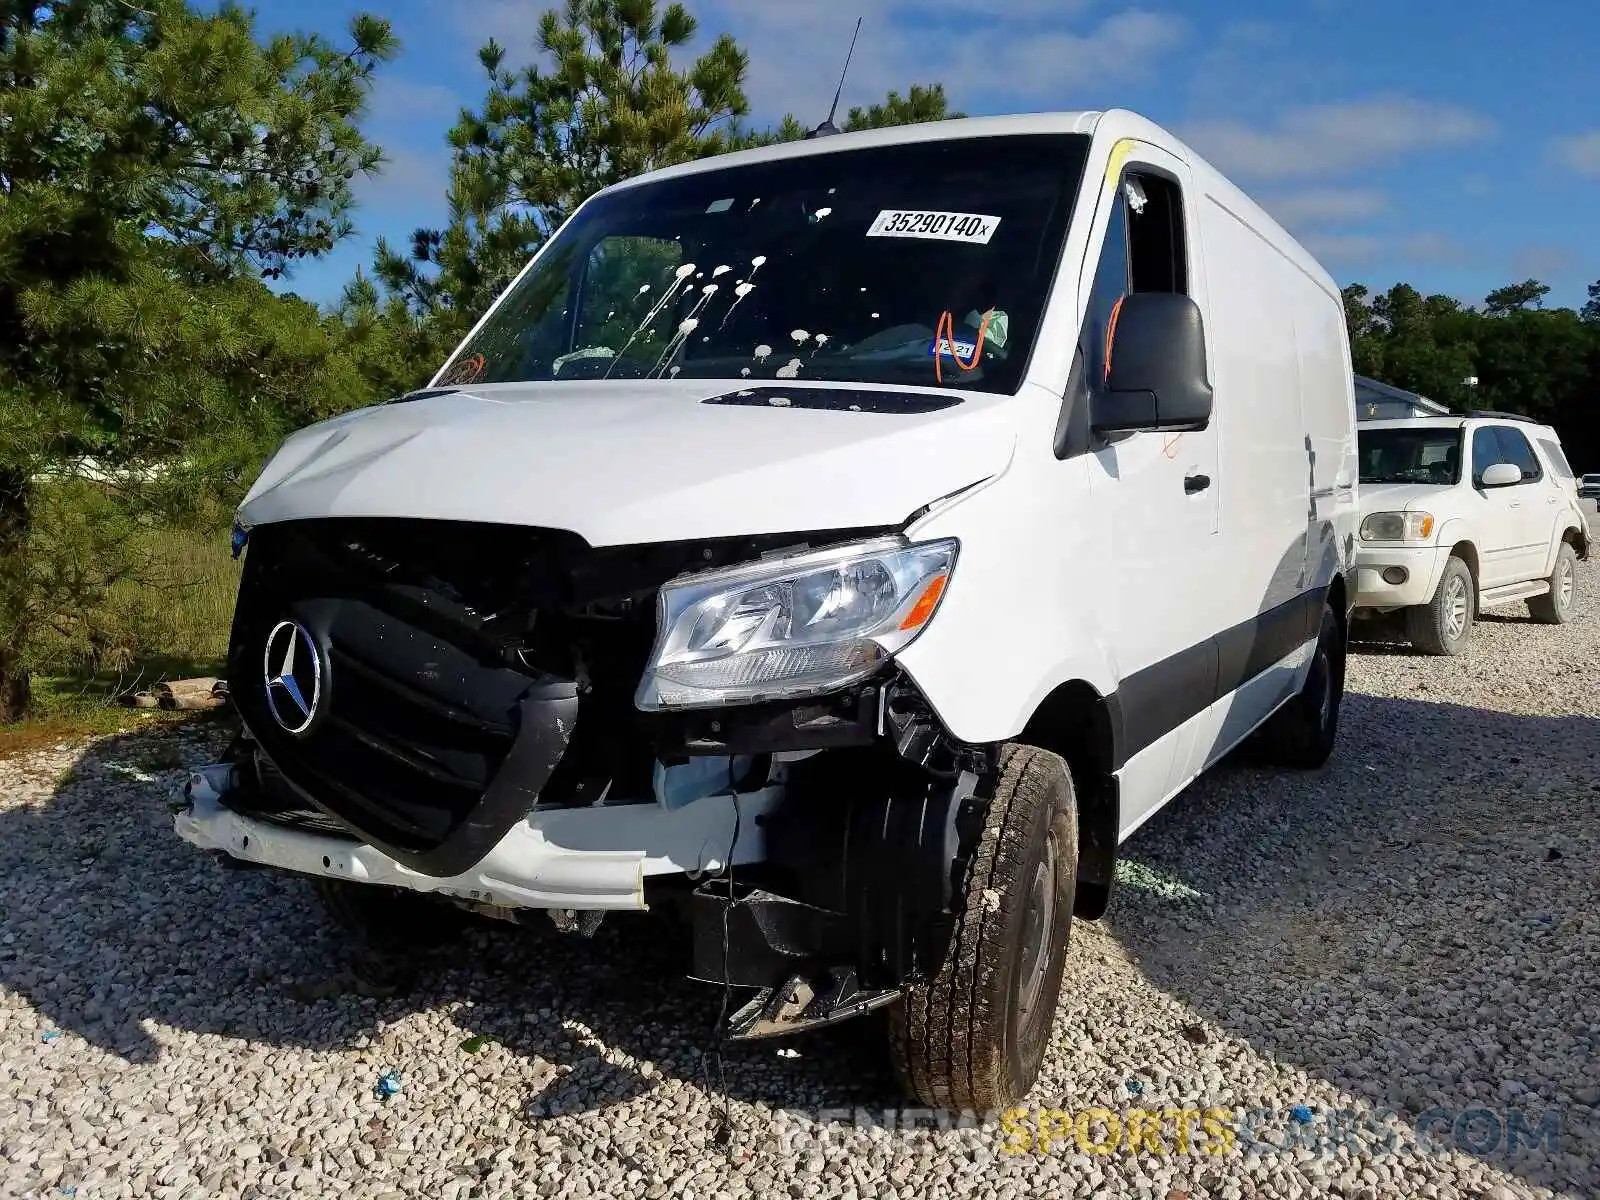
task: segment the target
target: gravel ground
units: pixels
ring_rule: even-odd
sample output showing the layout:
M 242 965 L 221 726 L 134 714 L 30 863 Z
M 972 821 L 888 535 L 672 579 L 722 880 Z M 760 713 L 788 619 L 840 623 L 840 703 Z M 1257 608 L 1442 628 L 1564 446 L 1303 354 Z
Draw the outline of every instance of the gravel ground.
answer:
M 1468 656 L 1442 661 L 1370 646 L 1353 658 L 1341 746 L 1326 772 L 1296 777 L 1228 764 L 1200 782 L 1130 841 L 1117 899 L 1104 923 L 1077 925 L 1054 1049 L 1025 1116 L 1013 1127 L 899 1112 L 873 1024 L 861 1022 L 787 1045 L 730 1049 L 720 1077 L 702 1062 L 719 994 L 681 979 L 667 950 L 641 921 L 612 920 L 588 943 L 513 929 L 480 931 L 391 994 L 355 973 L 300 881 L 224 869 L 175 840 L 164 806 L 209 736 L 197 731 L 56 748 L 0 763 L 0 1195 L 474 1197 L 1023 1197 L 1501 1197 L 1600 1195 L 1600 565 L 1584 565 L 1579 618 L 1564 630 L 1532 626 L 1519 604 L 1484 618 Z M 1027 1131 L 1061 1126 L 1091 1107 L 1109 1110 L 1043 1147 Z M 1144 1113 L 1218 1108 L 1215 1127 Z M 396 1095 L 374 1092 L 386 1071 L 399 1072 Z

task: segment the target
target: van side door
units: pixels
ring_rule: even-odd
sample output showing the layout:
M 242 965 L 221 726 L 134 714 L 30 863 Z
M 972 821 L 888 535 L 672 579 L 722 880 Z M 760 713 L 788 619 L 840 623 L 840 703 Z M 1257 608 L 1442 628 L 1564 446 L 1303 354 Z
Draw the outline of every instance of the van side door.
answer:
M 1178 777 L 1189 759 L 1177 730 L 1213 703 L 1217 675 L 1212 561 L 1219 535 L 1218 416 L 1205 429 L 1181 433 L 1150 431 L 1115 434 L 1092 441 L 1087 458 L 1095 518 L 1105 526 L 1108 570 L 1090 585 L 1099 590 L 1101 628 L 1115 630 L 1114 647 L 1124 725 L 1124 752 L 1134 776 L 1125 781 L 1123 825 L 1135 824 L 1183 781 Z M 1104 233 L 1092 240 L 1083 275 L 1088 291 L 1081 345 L 1090 412 L 1108 376 L 1119 302 L 1130 293 L 1152 291 L 1188 294 L 1205 313 L 1205 279 L 1191 236 L 1193 225 L 1187 164 L 1148 143 L 1125 140 L 1113 150 L 1095 221 Z

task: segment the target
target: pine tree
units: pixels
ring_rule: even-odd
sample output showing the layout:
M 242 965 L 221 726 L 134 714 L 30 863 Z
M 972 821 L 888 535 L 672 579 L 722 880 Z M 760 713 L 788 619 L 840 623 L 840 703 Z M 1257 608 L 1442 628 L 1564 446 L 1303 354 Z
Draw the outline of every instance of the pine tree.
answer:
M 274 296 L 261 280 L 280 276 L 300 259 L 324 253 L 349 231 L 352 179 L 381 158 L 356 128 L 374 70 L 397 49 L 387 23 L 365 15 L 352 21 L 347 46 L 299 33 L 258 40 L 251 14 L 231 3 L 204 13 L 179 0 L 64 0 L 60 3 L 0 0 L 0 722 L 21 716 L 30 699 L 23 650 L 30 626 L 49 617 L 54 598 L 40 590 L 54 576 L 31 532 L 36 477 L 84 455 L 110 466 L 174 467 L 128 502 L 182 504 L 197 478 L 239 484 L 264 443 L 320 410 L 358 402 L 368 387 L 346 350 L 349 330 L 302 301 Z

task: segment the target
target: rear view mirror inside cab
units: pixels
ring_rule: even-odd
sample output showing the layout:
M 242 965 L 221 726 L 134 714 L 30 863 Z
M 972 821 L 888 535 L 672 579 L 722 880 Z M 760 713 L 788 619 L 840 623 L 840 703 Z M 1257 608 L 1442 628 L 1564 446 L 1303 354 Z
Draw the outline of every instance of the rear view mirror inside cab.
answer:
M 1198 430 L 1207 427 L 1212 411 L 1213 395 L 1208 376 L 1202 316 L 1196 303 L 1188 296 L 1170 292 L 1136 292 L 1121 299 L 1109 331 L 1107 372 L 1103 386 L 1095 389 L 1091 404 L 1091 426 L 1096 434 L 1121 433 L 1142 430 Z

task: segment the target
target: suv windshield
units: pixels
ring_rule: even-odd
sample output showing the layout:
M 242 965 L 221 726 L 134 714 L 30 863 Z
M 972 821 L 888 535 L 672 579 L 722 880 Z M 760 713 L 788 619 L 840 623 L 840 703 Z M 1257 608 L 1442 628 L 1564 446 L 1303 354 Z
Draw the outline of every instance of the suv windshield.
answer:
M 832 152 L 697 173 L 627 188 L 587 204 L 510 290 L 437 379 L 442 384 L 657 378 L 790 379 L 955 386 L 1007 393 L 1018 390 L 1063 244 L 1088 145 L 1086 134 L 959 139 Z
M 1460 427 L 1438 429 L 1420 428 L 1358 431 L 1359 467 L 1359 482 L 1364 484 L 1407 483 L 1448 485 L 1460 482 L 1462 437 Z

